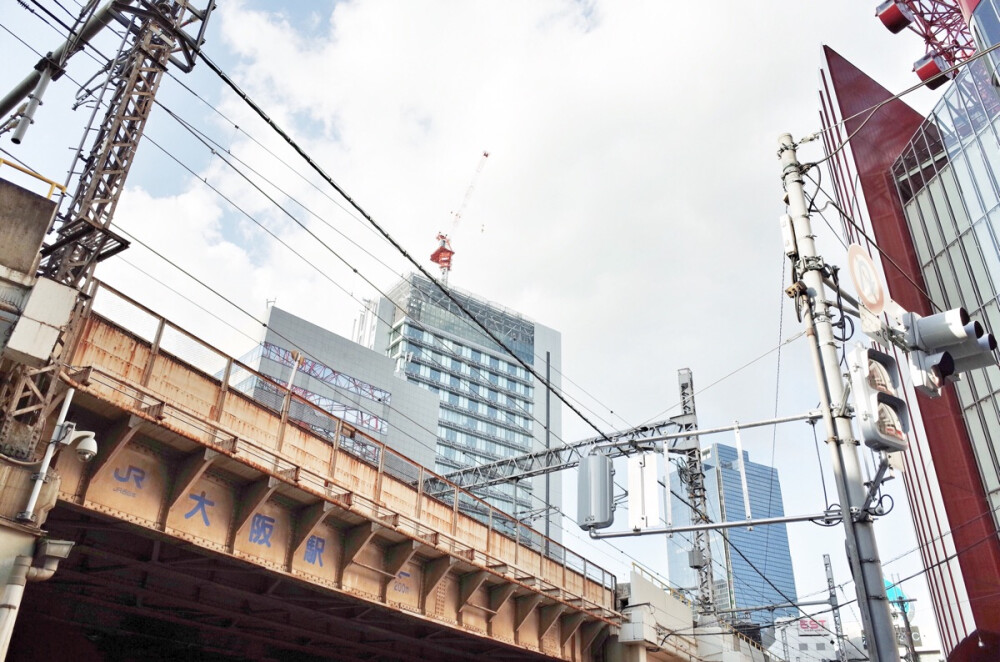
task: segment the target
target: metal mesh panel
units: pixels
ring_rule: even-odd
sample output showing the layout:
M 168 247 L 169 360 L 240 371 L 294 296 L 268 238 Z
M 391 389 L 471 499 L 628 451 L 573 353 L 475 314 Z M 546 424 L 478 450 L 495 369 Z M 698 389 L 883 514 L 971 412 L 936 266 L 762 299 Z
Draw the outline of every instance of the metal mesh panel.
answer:
M 159 323 L 159 319 L 111 290 L 101 287 L 96 290 L 93 305 L 94 312 L 126 329 L 132 334 L 150 342 L 154 340 Z
M 541 551 L 543 536 L 538 532 L 523 524 L 518 523 L 518 539 L 521 545 L 525 546 L 535 551 Z
M 492 510 L 489 505 L 475 498 L 470 493 L 459 492 L 459 512 L 476 520 L 488 524 L 490 517 L 490 511 Z
M 257 378 L 255 374 L 241 365 L 233 363 L 228 380 L 228 388 L 238 391 L 252 397 Z M 222 378 L 222 372 L 218 376 Z
M 379 458 L 382 448 L 378 443 L 361 437 L 349 437 L 342 434 L 340 444 L 340 449 L 373 466 L 378 466 Z
M 165 326 L 160 343 L 161 350 L 206 373 L 212 375 L 219 373 L 223 370 L 228 359 L 219 352 L 192 338 L 185 333 L 172 326 Z
M 391 451 L 387 450 L 386 451 L 383 467 L 385 473 L 409 485 L 415 486 L 419 479 L 420 471 L 420 466 L 406 458 Z
M 502 511 L 494 510 L 492 514 L 493 529 L 496 531 L 513 539 L 517 536 L 517 530 L 518 524 L 514 519 Z

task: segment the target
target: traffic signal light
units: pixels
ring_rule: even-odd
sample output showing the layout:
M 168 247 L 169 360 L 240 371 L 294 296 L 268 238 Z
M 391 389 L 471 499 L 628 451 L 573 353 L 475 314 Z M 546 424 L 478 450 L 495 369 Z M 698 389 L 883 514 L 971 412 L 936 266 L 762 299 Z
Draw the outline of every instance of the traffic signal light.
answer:
M 932 398 L 940 397 L 940 388 L 945 384 L 945 380 L 953 375 L 955 371 L 954 359 L 949 352 L 928 353 L 921 350 L 911 350 L 908 355 L 908 362 L 911 379 L 916 390 Z
M 957 381 L 961 372 L 996 364 L 997 341 L 992 334 L 986 333 L 980 322 L 972 321 L 964 308 L 958 308 L 924 318 L 914 313 L 907 313 L 903 316 L 907 345 L 911 348 L 909 360 L 912 378 L 916 389 L 932 398 L 940 396 L 940 389 L 946 381 Z
M 876 349 L 856 345 L 851 367 L 852 387 L 855 397 L 855 409 L 861 432 L 861 437 L 866 445 L 876 450 L 891 452 L 905 450 L 908 444 L 906 435 L 909 431 L 909 418 L 906 403 L 900 396 L 901 388 L 897 363 L 893 357 Z

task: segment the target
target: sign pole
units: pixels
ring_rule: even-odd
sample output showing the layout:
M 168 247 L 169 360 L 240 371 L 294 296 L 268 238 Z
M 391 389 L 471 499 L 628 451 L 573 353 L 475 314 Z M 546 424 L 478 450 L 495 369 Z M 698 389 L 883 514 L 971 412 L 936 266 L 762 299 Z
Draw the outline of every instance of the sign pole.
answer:
M 803 166 L 797 161 L 796 144 L 789 133 L 779 137 L 778 153 L 790 220 L 794 246 L 786 246 L 786 254 L 792 257 L 798 280 L 788 291 L 802 310 L 814 362 L 827 438 L 840 503 L 842 508 L 848 555 L 872 662 L 899 662 L 898 650 L 871 518 L 861 507 L 866 495 L 857 449 L 845 400 L 846 394 L 839 368 L 838 343 L 834 335 L 828 308 L 824 273 L 827 269 L 816 250 L 803 183 Z

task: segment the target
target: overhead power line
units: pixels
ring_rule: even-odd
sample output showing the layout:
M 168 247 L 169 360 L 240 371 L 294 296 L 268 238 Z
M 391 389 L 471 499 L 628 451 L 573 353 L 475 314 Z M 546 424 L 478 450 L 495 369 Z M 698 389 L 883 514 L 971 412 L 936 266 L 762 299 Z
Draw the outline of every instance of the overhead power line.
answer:
M 342 195 L 375 227 L 379 230 L 392 245 L 396 248 L 427 277 L 439 287 L 443 293 L 447 296 L 488 334 L 499 345 L 505 348 L 514 358 L 518 360 L 525 369 L 533 374 L 540 382 L 545 383 L 545 380 L 530 367 L 522 361 L 502 342 L 491 333 L 486 327 L 481 324 L 466 310 L 462 306 L 454 297 L 442 287 L 418 264 L 379 226 L 350 198 L 311 161 L 301 150 L 300 153 L 310 164 L 315 169 Z M 556 391 L 556 395 L 580 417 L 599 433 L 604 434 L 578 411 Z M 272 127 L 279 131 L 286 140 L 291 140 L 281 132 L 279 128 L 272 124 Z M 266 121 L 270 122 L 266 115 L 262 115 Z M 298 151 L 298 146 L 290 142 L 295 147 Z M 249 99 L 245 99 L 249 103 Z
M 847 122 L 864 116 L 864 121 L 852 132 L 829 154 L 815 162 L 803 164 L 803 172 L 821 164 L 831 159 L 844 149 L 858 134 L 874 116 L 877 112 L 890 103 L 900 99 L 919 89 L 927 86 L 941 76 L 949 78 L 961 68 L 976 61 L 997 49 L 1000 48 L 1000 42 L 978 52 L 973 56 L 946 69 L 937 76 L 915 84 L 896 94 L 850 116 L 832 124 L 830 127 L 819 130 L 809 137 L 812 138 L 846 125 Z
M 404 247 L 334 181 L 297 142 L 292 139 L 262 108 L 200 49 L 197 56 L 236 94 L 292 148 L 303 158 L 310 167 L 331 186 L 360 214 L 402 255 L 425 277 L 433 283 L 454 305 L 466 315 L 494 342 L 503 349 L 528 372 L 534 376 L 541 384 L 547 385 L 554 396 L 562 402 L 585 423 L 600 435 L 605 436 L 604 432 L 587 417 L 567 398 L 558 390 L 552 388 L 544 377 L 524 360 L 517 356 L 509 346 L 466 308 L 464 304 L 436 279 L 431 275 L 429 271 L 408 253 Z

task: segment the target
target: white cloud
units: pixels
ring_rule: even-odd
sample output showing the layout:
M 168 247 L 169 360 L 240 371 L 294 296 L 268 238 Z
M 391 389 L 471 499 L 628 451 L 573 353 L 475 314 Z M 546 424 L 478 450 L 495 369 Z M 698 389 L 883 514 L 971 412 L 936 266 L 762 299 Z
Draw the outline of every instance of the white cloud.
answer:
M 228 1 L 216 12 L 206 51 L 425 267 L 438 230 L 448 230 L 484 149 L 491 152 L 454 239 L 453 284 L 514 308 L 562 332 L 564 372 L 599 401 L 595 412 L 637 424 L 677 402 L 676 369 L 689 366 L 703 388 L 778 343 L 781 260 L 777 215 L 782 212 L 775 139 L 786 130 L 802 136 L 819 128 L 817 90 L 820 43 L 829 43 L 894 90 L 912 84 L 909 62 L 920 56 L 920 45 L 884 31 L 868 7 L 794 2 L 705 4 L 664 2 L 395 2 L 368 0 L 335 3 L 333 9 Z M 371 296 L 371 288 L 221 162 L 188 138 L 179 137 L 167 147 L 203 164 L 198 173 L 321 267 L 318 274 L 146 143 L 116 221 L 252 312 L 262 316 L 266 300 L 277 297 L 281 306 L 347 335 L 359 304 L 330 283 L 332 279 L 356 298 Z M 237 155 L 378 258 L 372 258 L 283 197 L 280 202 L 382 289 L 411 267 L 382 240 L 168 80 L 160 97 Z M 698 398 L 703 425 L 767 418 L 774 414 L 774 354 Z M 250 341 L 112 260 L 100 273 L 224 348 L 237 353 Z M 789 512 L 819 508 L 811 433 L 801 425 L 779 433 L 778 458 Z M 284 160 L 295 156 L 200 64 L 186 80 Z M 805 347 L 799 343 L 783 350 L 779 415 L 797 413 L 816 405 Z M 135 247 L 126 256 L 255 336 L 259 328 Z M 820 585 L 818 549 L 839 548 L 839 535 L 816 536 L 801 525 L 790 529 L 803 588 Z M 770 460 L 770 432 L 744 437 L 754 460 Z M 589 436 L 589 427 L 566 415 L 564 438 Z M 161 114 L 150 124 L 150 137 L 176 134 Z M 902 531 L 900 546 L 913 538 L 898 514 L 885 525 Z M 783 336 L 798 330 L 786 303 Z M 827 239 L 822 247 L 836 260 L 836 243 Z

